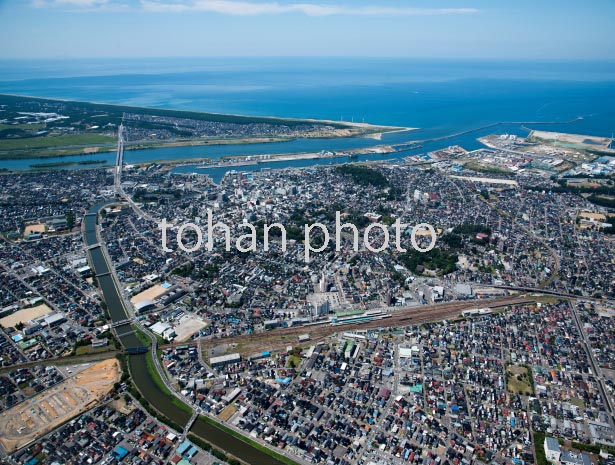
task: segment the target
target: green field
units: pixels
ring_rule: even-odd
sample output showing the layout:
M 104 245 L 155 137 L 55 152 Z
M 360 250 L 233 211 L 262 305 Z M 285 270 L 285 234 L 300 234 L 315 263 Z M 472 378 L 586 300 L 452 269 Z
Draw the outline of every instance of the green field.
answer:
M 25 138 L 7 139 L 0 140 L 0 151 L 37 149 L 41 148 L 58 147 L 73 147 L 77 146 L 84 147 L 88 147 L 97 145 L 112 144 L 116 143 L 116 137 L 99 134 L 78 134 L 74 135 L 63 135 Z
M 135 332 L 136 337 L 137 337 L 143 346 L 148 346 L 152 343 L 151 342 L 148 336 L 144 333 L 137 327 L 135 325 L 131 325 L 132 328 Z
M 547 461 L 544 447 L 545 433 L 535 432 L 534 431 L 533 436 L 535 452 L 535 458 L 537 465 L 546 465 L 550 462 Z
M 507 382 L 507 388 L 510 392 L 518 394 L 533 395 L 534 392 L 532 379 L 530 381 L 531 372 L 526 366 L 516 365 L 509 365 L 506 370 Z
M 46 124 L 42 123 L 38 123 L 34 124 L 0 124 L 0 131 L 8 129 L 10 130 L 12 129 L 29 130 L 34 131 L 38 131 L 44 128 Z
M 90 345 L 83 345 L 85 346 L 80 346 L 75 349 L 75 355 L 77 356 L 89 354 L 100 353 L 115 350 L 113 346 L 109 345 L 104 347 L 92 348 L 92 346 Z
M 257 130 L 243 137 L 241 133 L 212 137 L 201 137 L 192 129 L 194 121 L 202 121 L 240 125 L 261 124 L 294 128 L 308 125 L 313 129 L 306 134 L 314 134 L 318 137 L 355 137 L 401 129 L 396 127 L 376 126 L 356 126 L 349 123 L 299 119 L 234 115 L 92 103 L 75 101 L 67 101 L 0 94 L 0 104 L 3 108 L 3 120 L 18 124 L 0 124 L 0 160 L 57 157 L 82 154 L 84 148 L 97 147 L 99 152 L 114 150 L 116 142 L 115 132 L 122 121 L 129 127 L 149 131 L 165 130 L 169 136 L 161 140 L 154 139 L 134 140 L 126 146 L 126 150 L 170 146 L 259 143 L 265 143 L 291 139 L 295 136 L 275 135 L 268 131 Z M 44 121 L 39 118 L 42 110 L 49 113 L 55 113 L 63 117 Z M 148 117 L 143 119 L 133 118 L 126 122 L 124 114 L 134 114 Z M 180 122 L 149 119 L 153 117 L 177 118 Z M 193 122 L 182 126 L 184 120 Z M 49 133 L 38 134 L 43 129 Z M 24 115 L 31 120 L 23 120 Z
M 301 357 L 294 355 L 292 355 L 288 357 L 287 363 L 287 367 L 293 368 L 297 368 L 300 366 L 301 362 Z

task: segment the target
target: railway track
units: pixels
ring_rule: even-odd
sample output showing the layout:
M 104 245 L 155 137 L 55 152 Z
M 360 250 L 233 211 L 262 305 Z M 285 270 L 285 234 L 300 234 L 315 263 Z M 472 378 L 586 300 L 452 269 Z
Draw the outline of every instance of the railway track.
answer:
M 316 342 L 338 332 L 379 328 L 391 328 L 438 321 L 460 317 L 462 311 L 480 306 L 494 308 L 500 308 L 512 305 L 519 305 L 535 303 L 536 299 L 525 296 L 508 296 L 506 297 L 473 301 L 453 302 L 416 307 L 403 308 L 393 312 L 389 318 L 365 322 L 334 326 L 327 322 L 320 325 L 294 327 L 278 329 L 260 333 L 223 338 L 218 338 L 201 341 L 202 346 L 205 351 L 221 344 L 235 344 L 239 353 L 248 354 L 254 353 L 260 350 L 268 350 L 297 343 L 296 335 L 309 334 L 312 342 Z
M 81 355 L 57 357 L 46 359 L 33 361 L 29 361 L 13 365 L 2 367 L 0 367 L 0 374 L 6 373 L 17 369 L 26 368 L 42 365 L 76 365 L 86 363 L 92 363 L 112 358 L 124 352 L 121 350 L 109 350 L 107 351 Z

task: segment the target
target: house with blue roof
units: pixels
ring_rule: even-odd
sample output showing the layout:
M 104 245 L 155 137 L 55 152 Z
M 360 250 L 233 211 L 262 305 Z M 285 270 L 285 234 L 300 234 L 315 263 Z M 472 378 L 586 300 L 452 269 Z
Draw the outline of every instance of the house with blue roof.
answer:
M 185 454 L 193 445 L 190 441 L 186 439 L 179 447 L 178 445 L 177 451 L 178 455 L 184 456 Z
M 117 446 L 113 451 L 113 456 L 119 461 L 120 461 L 128 455 L 128 450 L 125 448 L 121 446 Z

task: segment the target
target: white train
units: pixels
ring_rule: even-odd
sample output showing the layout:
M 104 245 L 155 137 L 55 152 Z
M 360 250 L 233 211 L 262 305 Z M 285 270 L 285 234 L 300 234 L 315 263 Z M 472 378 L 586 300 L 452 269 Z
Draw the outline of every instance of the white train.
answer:
M 477 308 L 465 310 L 460 314 L 464 317 L 468 317 L 484 315 L 490 314 L 492 313 L 492 309 L 487 307 L 485 308 Z

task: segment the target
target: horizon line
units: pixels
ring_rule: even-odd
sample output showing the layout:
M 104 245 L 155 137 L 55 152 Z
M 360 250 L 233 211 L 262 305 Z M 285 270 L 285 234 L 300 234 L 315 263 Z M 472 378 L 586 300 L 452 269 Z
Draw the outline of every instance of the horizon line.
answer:
M 378 60 L 409 60 L 432 61 L 472 61 L 495 62 L 537 62 L 551 63 L 584 62 L 615 63 L 615 57 L 524 57 L 514 57 L 508 58 L 499 56 L 491 57 L 457 56 L 443 56 L 435 57 L 403 55 L 347 55 L 343 54 L 337 55 L 239 55 L 179 55 L 171 56 L 167 55 L 101 56 L 94 57 L 90 56 L 60 56 L 4 57 L 0 56 L 0 61 L 28 61 L 32 60 L 41 61 L 76 60 L 131 60 L 158 59 L 162 60 L 185 59 L 309 59 L 348 59 L 357 60 L 361 59 Z

